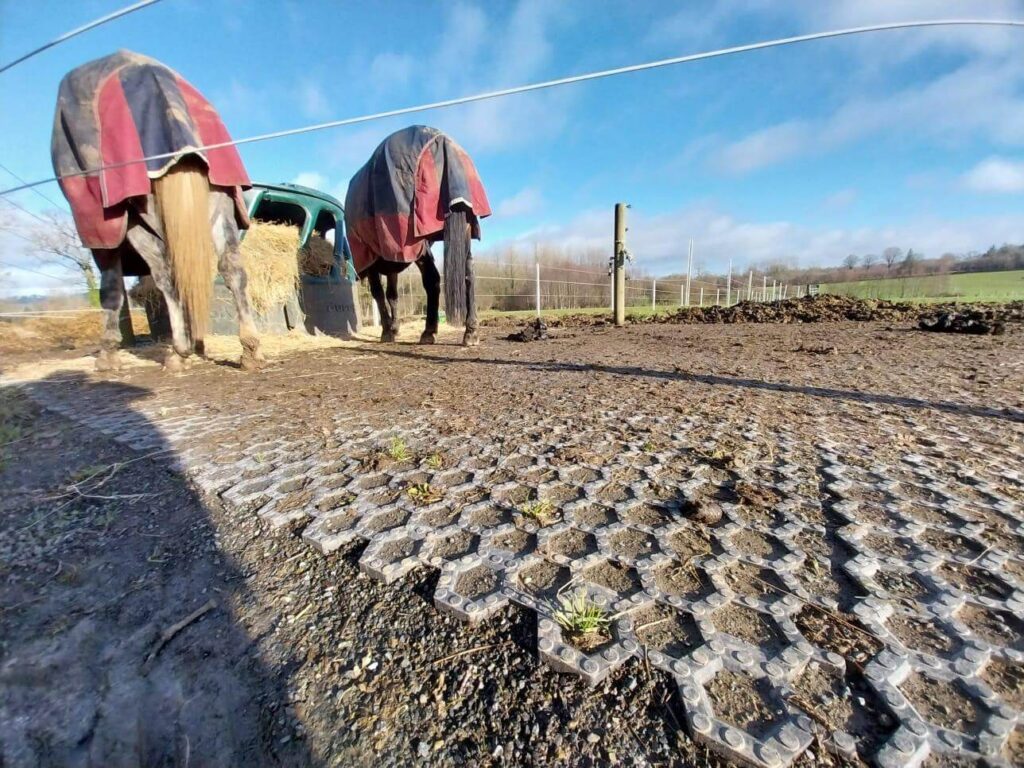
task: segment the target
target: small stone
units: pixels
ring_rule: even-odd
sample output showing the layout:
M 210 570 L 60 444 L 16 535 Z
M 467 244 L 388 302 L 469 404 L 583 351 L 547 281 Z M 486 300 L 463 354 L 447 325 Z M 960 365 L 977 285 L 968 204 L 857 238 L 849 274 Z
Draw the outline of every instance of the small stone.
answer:
M 427 757 L 430 753 L 430 745 L 425 741 L 420 741 L 418 745 L 417 752 L 420 757 Z
M 595 744 L 600 742 L 601 738 L 599 734 L 592 732 L 587 735 L 587 742 L 591 744 Z

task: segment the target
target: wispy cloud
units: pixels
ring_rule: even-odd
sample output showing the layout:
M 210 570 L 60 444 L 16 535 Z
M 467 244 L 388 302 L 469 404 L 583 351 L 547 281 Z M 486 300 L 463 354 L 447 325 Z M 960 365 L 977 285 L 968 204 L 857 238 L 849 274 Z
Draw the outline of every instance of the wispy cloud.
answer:
M 954 221 L 923 216 L 896 224 L 853 228 L 808 226 L 785 220 L 762 220 L 744 219 L 711 205 L 689 205 L 658 215 L 634 214 L 630 220 L 629 248 L 639 264 L 657 275 L 684 270 L 688 238 L 694 238 L 698 263 L 703 269 L 723 271 L 731 258 L 737 270 L 743 271 L 751 265 L 772 261 L 782 261 L 803 266 L 838 263 L 847 254 L 880 253 L 886 246 L 910 247 L 929 256 L 937 256 L 943 253 L 982 250 L 992 243 L 1019 242 L 1024 238 L 1024 225 L 1018 216 L 985 216 Z M 584 212 L 565 224 L 538 228 L 516 240 L 523 241 L 555 241 L 566 247 L 593 248 L 607 247 L 609 221 L 607 210 Z
M 784 162 L 798 156 L 825 153 L 880 133 L 895 135 L 908 133 L 940 142 L 980 139 L 1007 146 L 1024 146 L 1024 103 L 1018 95 L 1024 84 L 1024 63 L 1017 58 L 998 61 L 986 60 L 969 63 L 925 85 L 916 85 L 888 95 L 874 96 L 853 96 L 826 118 L 790 120 L 758 130 L 720 148 L 713 156 L 714 166 L 729 173 L 742 174 Z
M 504 5 L 481 6 L 457 3 L 447 6 L 441 44 L 418 66 L 430 75 L 417 93 L 439 99 L 522 83 L 540 77 L 552 60 L 553 48 L 551 37 L 554 25 L 564 22 L 569 15 L 558 4 L 539 0 L 519 0 L 506 15 Z M 430 121 L 450 133 L 471 152 L 509 151 L 558 134 L 564 127 L 573 96 L 568 91 L 526 95 L 471 104 L 432 115 Z M 394 50 L 377 53 L 369 67 L 369 79 L 374 89 L 384 92 L 403 88 L 410 80 L 416 62 L 408 55 Z
M 1024 192 L 1024 161 L 1014 161 L 999 157 L 991 157 L 977 164 L 964 175 L 963 180 L 967 188 L 975 192 L 1011 194 Z
M 510 218 L 532 214 L 541 209 L 543 202 L 542 192 L 537 187 L 527 187 L 515 194 L 499 202 L 495 207 L 495 215 L 504 218 Z
M 292 179 L 292 183 L 322 190 L 326 188 L 329 182 L 326 176 L 321 173 L 312 171 L 306 171 L 298 174 Z

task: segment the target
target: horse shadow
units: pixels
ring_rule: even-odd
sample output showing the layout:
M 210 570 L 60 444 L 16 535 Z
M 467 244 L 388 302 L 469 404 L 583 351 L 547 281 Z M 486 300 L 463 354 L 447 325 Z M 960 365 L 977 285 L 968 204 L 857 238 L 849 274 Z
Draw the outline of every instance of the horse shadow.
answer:
M 151 392 L 125 383 L 92 381 L 84 375 L 63 373 L 7 390 L 5 400 L 28 413 L 22 437 L 0 457 L 0 553 L 0 639 L 0 765 L 219 765 L 316 764 L 289 707 L 287 671 L 302 666 L 289 647 L 274 647 L 274 667 L 260 659 L 261 636 L 246 628 L 277 621 L 269 609 L 260 618 L 260 598 L 248 580 L 253 567 L 232 531 L 228 513 L 204 502 L 181 475 L 167 470 L 174 451 L 155 426 L 128 406 Z M 43 415 L 38 404 L 89 409 L 98 403 L 123 405 L 128 418 L 104 417 L 116 432 L 111 436 L 60 415 Z M 138 451 L 113 439 L 122 428 Z

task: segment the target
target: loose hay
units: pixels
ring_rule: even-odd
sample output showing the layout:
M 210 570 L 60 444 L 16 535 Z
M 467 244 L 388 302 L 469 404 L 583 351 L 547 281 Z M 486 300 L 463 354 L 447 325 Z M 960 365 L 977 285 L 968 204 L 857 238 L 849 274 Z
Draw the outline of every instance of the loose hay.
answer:
M 241 244 L 241 255 L 247 278 L 247 292 L 254 311 L 263 314 L 287 302 L 297 289 L 299 280 L 299 229 L 295 226 L 254 221 Z
M 329 274 L 335 261 L 334 252 L 334 245 L 322 237 L 314 234 L 309 239 L 299 254 L 299 263 L 302 274 L 319 277 L 324 277 Z
M 0 351 L 10 353 L 55 350 L 70 350 L 99 343 L 103 329 L 104 315 L 99 312 L 82 312 L 64 316 L 16 318 L 0 322 Z M 149 333 L 144 312 L 133 310 L 132 321 L 136 334 Z

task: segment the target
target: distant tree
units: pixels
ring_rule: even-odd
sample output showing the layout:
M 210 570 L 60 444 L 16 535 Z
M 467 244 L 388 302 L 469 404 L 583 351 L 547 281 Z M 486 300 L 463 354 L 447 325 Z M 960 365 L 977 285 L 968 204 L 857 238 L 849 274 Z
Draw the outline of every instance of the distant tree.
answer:
M 850 254 L 843 259 L 843 265 L 849 270 L 855 269 L 858 264 L 860 260 L 856 254 Z
M 901 264 L 900 271 L 905 275 L 913 275 L 916 265 L 920 259 L 920 256 L 914 252 L 912 248 L 909 248 Z
M 40 262 L 58 264 L 74 271 L 79 275 L 92 299 L 96 296 L 98 285 L 91 251 L 83 246 L 79 238 L 74 222 L 69 216 L 56 213 L 51 213 L 44 216 L 47 223 L 36 226 L 29 232 L 28 238 L 36 248 L 36 255 Z
M 878 259 L 877 255 L 868 253 L 862 257 L 862 263 L 865 269 L 870 270 L 872 266 L 876 263 Z
M 896 263 L 900 258 L 902 254 L 902 250 L 897 247 L 887 247 L 883 252 L 883 259 L 886 265 L 887 270 L 891 270 Z

